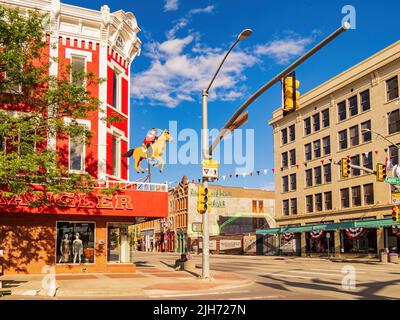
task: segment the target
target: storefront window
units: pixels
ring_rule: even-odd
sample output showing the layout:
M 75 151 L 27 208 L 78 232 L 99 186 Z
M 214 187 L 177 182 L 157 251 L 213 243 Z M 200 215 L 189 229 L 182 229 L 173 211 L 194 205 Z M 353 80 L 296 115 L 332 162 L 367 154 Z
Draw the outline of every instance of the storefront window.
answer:
M 370 253 L 375 254 L 377 253 L 377 246 L 376 229 L 353 228 L 349 230 L 341 230 L 341 242 L 342 244 L 341 249 L 342 253 L 351 253 L 366 254 Z
M 395 252 L 400 253 L 400 227 L 396 227 L 392 226 L 394 227 L 389 227 L 385 228 L 385 247 L 389 249 L 391 253 L 392 252 Z
M 329 252 L 332 253 L 334 252 L 334 232 L 315 231 L 311 233 L 309 232 L 306 233 L 306 252 L 309 253 L 328 253 L 328 246 L 329 248 Z M 325 235 L 329 232 L 330 236 L 329 238 Z
M 57 259 L 56 263 L 94 263 L 94 241 L 95 223 L 73 222 L 57 222 Z

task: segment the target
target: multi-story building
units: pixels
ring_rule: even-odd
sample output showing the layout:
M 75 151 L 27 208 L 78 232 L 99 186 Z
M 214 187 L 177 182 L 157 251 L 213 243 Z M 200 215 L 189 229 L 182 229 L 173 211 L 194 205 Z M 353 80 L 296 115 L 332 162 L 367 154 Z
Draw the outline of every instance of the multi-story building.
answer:
M 241 188 L 209 185 L 210 195 L 209 223 L 210 233 L 210 249 L 212 253 L 251 253 L 255 254 L 258 249 L 258 254 L 272 254 L 274 250 L 273 243 L 257 242 L 255 231 L 261 228 L 275 227 L 274 213 L 275 207 L 274 192 L 258 189 Z M 199 185 L 183 177 L 180 183 L 175 187 L 169 190 L 169 210 L 168 219 L 157 220 L 140 224 L 143 241 L 146 245 L 144 250 L 151 250 L 151 247 L 158 251 L 183 252 L 192 251 L 198 253 L 201 249 L 201 242 L 202 236 L 201 231 L 202 215 L 197 212 L 198 190 Z M 148 244 L 146 237 L 153 240 L 153 244 Z
M 397 42 L 303 95 L 300 99 L 300 109 L 285 115 L 282 109 L 275 110 L 269 123 L 273 126 L 276 200 L 276 220 L 279 228 L 259 232 L 267 235 L 279 234 L 282 246 L 299 254 L 327 253 L 328 250 L 336 255 L 356 254 L 361 255 L 375 255 L 383 248 L 398 250 L 400 243 L 394 223 L 391 218 L 391 191 L 389 183 L 377 182 L 376 175 L 352 167 L 349 177 L 342 177 L 339 163 L 342 158 L 349 159 L 351 164 L 375 170 L 377 163 L 387 164 L 389 158 L 392 164 L 398 164 L 399 155 L 400 131 L 399 79 L 400 69 L 400 42 Z
M 135 17 L 132 13 L 122 11 L 110 12 L 109 6 L 102 6 L 100 10 L 92 10 L 61 3 L 57 0 L 4 0 L 1 5 L 16 8 L 23 14 L 28 10 L 35 9 L 48 14 L 50 21 L 47 38 L 50 63 L 49 74 L 60 78 L 61 69 L 70 64 L 73 70 L 83 70 L 105 80 L 97 84 L 88 84 L 88 91 L 100 101 L 102 105 L 86 119 L 74 119 L 92 131 L 91 143 L 86 146 L 84 141 L 72 141 L 69 137 L 59 136 L 49 139 L 48 145 L 55 148 L 67 168 L 76 173 L 88 173 L 104 187 L 117 184 L 124 187 L 118 194 L 107 195 L 96 193 L 91 196 L 84 194 L 63 194 L 58 197 L 58 205 L 38 208 L 27 206 L 23 198 L 13 198 L 9 202 L 0 197 L 0 248 L 3 253 L 0 262 L 6 272 L 40 273 L 43 265 L 55 265 L 57 272 L 114 272 L 121 272 L 134 270 L 127 226 L 147 217 L 167 217 L 168 195 L 167 184 L 128 183 L 129 171 L 127 159 L 120 157 L 129 147 L 130 75 L 131 64 L 140 52 L 141 42 L 137 35 L 140 30 Z M 103 115 L 119 117 L 121 121 L 109 124 Z M 78 253 L 73 255 L 72 244 L 77 243 Z

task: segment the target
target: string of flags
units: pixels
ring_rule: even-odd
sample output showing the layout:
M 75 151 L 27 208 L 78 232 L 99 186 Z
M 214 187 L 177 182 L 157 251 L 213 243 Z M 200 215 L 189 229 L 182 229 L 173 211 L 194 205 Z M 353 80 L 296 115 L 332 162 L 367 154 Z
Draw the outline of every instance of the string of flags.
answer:
M 242 174 L 233 173 L 221 175 L 216 181 L 222 180 L 225 181 L 230 179 L 234 179 L 250 177 L 255 177 L 269 174 L 270 173 L 274 174 L 278 170 L 282 171 L 287 167 L 282 167 L 280 168 L 273 168 L 267 169 L 267 168 L 255 170 L 248 172 L 240 173 Z M 372 151 L 364 152 L 363 154 L 368 160 L 373 154 L 373 152 L 376 156 L 379 154 L 379 150 L 374 150 Z M 322 165 L 333 162 L 333 158 L 327 159 L 321 159 L 320 161 Z M 390 166 L 390 158 L 386 157 L 385 161 L 387 166 Z M 296 168 L 297 170 L 300 169 L 300 164 L 296 164 L 291 166 Z M 179 183 L 179 181 L 172 181 L 167 184 L 174 184 Z M 306 167 L 309 165 L 306 161 L 302 164 Z M 347 154 L 346 158 L 350 160 L 351 156 Z M 201 179 L 200 178 L 196 180 L 200 183 Z

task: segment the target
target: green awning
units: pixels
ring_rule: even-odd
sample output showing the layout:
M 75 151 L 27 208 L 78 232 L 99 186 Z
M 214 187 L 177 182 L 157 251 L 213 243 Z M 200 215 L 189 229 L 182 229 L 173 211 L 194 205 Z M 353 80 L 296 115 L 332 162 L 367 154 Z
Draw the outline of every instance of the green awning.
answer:
M 350 228 L 360 227 L 367 228 L 376 228 L 396 225 L 396 222 L 389 218 L 387 219 L 374 219 L 366 220 L 346 221 L 337 223 L 321 224 L 310 225 L 302 226 L 287 226 L 278 228 L 266 229 L 260 229 L 256 230 L 256 234 L 279 234 L 287 232 L 299 233 L 303 232 L 307 232 L 315 230 L 322 230 L 327 231 L 342 230 Z

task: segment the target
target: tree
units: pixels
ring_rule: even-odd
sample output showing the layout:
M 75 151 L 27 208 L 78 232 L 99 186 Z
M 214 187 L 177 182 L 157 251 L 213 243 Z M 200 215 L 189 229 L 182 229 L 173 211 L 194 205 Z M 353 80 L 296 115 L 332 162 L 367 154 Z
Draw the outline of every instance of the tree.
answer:
M 70 65 L 59 67 L 59 74 L 57 78 L 48 74 L 50 64 L 58 62 L 49 55 L 49 36 L 47 27 L 49 23 L 48 17 L 36 11 L 30 11 L 28 15 L 22 16 L 18 11 L 0 6 L 0 188 L 7 197 L 24 193 L 36 193 L 43 196 L 35 198 L 35 202 L 42 204 L 49 200 L 44 196 L 46 192 L 58 193 L 76 191 L 90 191 L 96 183 L 89 174 L 75 174 L 70 172 L 65 164 L 60 161 L 60 156 L 49 143 L 51 137 L 69 137 L 76 140 L 83 139 L 86 143 L 90 143 L 91 133 L 87 128 L 79 124 L 76 120 L 89 117 L 93 112 L 98 112 L 100 101 L 90 92 L 102 80 L 96 78 L 94 74 L 86 73 L 82 70 L 77 70 Z M 64 121 L 65 116 L 73 120 L 69 122 Z M 106 121 L 116 121 L 115 117 Z

